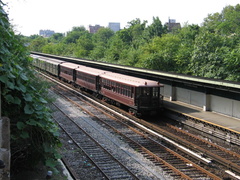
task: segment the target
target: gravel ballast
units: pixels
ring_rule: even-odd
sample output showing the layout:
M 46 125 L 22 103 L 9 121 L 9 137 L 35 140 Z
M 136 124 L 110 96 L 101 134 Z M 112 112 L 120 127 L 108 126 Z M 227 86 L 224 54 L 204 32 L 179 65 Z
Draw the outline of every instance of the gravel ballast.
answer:
M 145 158 L 139 153 L 134 150 L 128 144 L 121 140 L 120 136 L 110 131 L 104 127 L 104 125 L 95 121 L 85 112 L 81 110 L 73 105 L 68 101 L 58 95 L 54 94 L 56 100 L 55 104 L 60 108 L 86 131 L 96 140 L 108 151 L 112 153 L 115 157 L 117 159 L 128 167 L 135 174 L 141 179 L 165 179 L 167 175 L 163 175 L 163 172 L 161 168 L 157 167 L 150 161 Z M 104 179 L 101 173 L 97 171 L 95 166 L 91 163 L 83 152 L 79 151 L 68 137 L 65 133 L 61 133 L 61 138 L 63 145 L 62 152 L 61 152 L 65 159 L 70 162 L 74 162 L 75 167 L 78 171 L 83 172 L 79 174 L 81 179 Z M 56 110 L 53 114 L 54 119 L 60 118 Z

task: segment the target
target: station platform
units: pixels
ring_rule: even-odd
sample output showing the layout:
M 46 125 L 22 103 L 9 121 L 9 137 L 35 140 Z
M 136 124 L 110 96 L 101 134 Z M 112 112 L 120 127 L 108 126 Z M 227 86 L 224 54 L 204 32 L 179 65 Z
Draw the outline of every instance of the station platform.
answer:
M 182 113 L 183 114 L 188 115 L 190 116 L 201 120 L 218 126 L 223 127 L 229 130 L 234 131 L 240 134 L 240 119 L 232 117 L 217 113 L 208 111 L 203 111 L 202 108 L 178 101 L 171 101 L 167 99 L 164 99 L 164 107 L 171 110 Z

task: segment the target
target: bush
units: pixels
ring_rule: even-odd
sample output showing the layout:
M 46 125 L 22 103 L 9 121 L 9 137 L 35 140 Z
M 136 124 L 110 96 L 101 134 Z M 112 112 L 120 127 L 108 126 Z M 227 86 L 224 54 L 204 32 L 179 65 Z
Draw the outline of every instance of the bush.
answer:
M 52 167 L 54 167 L 56 160 L 60 157 L 56 149 L 61 145 L 58 136 L 57 126 L 52 121 L 49 107 L 47 106 L 48 102 L 46 97 L 47 91 L 47 84 L 42 82 L 34 73 L 31 67 L 31 59 L 28 52 L 20 39 L 20 36 L 15 35 L 9 23 L 8 17 L 3 8 L 3 4 L 0 0 L 0 73 L 1 93 L 2 115 L 10 117 L 11 123 L 11 155 L 12 153 L 11 162 L 11 168 L 16 168 L 16 166 L 31 167 L 40 161 L 44 161 L 45 165 Z

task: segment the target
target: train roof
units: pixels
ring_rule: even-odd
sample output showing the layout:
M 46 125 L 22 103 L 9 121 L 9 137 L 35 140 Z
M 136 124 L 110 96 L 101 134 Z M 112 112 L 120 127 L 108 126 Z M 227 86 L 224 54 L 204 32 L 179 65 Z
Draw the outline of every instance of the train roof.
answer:
M 65 67 L 70 69 L 74 69 L 82 67 L 82 65 L 75 64 L 73 63 L 65 62 L 60 64 L 61 67 Z
M 53 58 L 48 58 L 35 55 L 31 55 L 31 57 L 34 57 L 32 58 L 37 59 L 41 61 L 48 62 L 54 64 L 59 64 L 64 62 L 65 61 L 55 59 Z
M 64 61 L 53 59 L 46 59 L 46 61 L 51 63 L 58 64 L 65 62 Z
M 110 73 L 101 74 L 100 77 L 110 80 L 111 80 L 125 84 L 137 87 L 163 87 L 163 84 L 160 84 L 159 82 L 151 80 L 135 77 L 122 74 L 110 72 Z
M 82 66 L 78 68 L 77 67 L 76 71 L 81 72 L 88 74 L 89 74 L 96 76 L 100 76 L 98 75 L 103 74 L 107 72 L 108 71 L 106 71 L 99 69 L 88 67 L 84 66 Z
M 56 61 L 48 60 L 44 60 L 45 62 L 50 63 L 56 65 L 61 64 L 63 62 L 61 61 Z M 40 60 L 42 60 L 41 58 Z

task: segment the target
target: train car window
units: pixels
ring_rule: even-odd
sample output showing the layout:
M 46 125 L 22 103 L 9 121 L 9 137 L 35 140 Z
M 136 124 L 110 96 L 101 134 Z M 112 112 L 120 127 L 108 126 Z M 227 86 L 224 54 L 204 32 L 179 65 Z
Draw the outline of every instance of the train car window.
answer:
M 130 97 L 131 97 L 131 87 L 129 86 L 127 86 L 127 96 Z
M 72 75 L 72 71 L 70 69 L 63 67 L 61 68 L 63 69 L 61 69 L 63 73 L 70 75 Z
M 136 97 L 139 97 L 141 94 L 141 89 L 140 88 L 136 88 Z
M 142 95 L 147 96 L 151 95 L 150 94 L 150 88 L 143 88 Z
M 120 90 L 119 85 L 119 83 L 117 86 L 117 93 L 119 93 L 119 88 Z
M 153 97 L 158 97 L 159 95 L 159 88 L 158 87 L 154 87 L 153 90 Z
M 151 88 L 145 87 L 141 88 L 136 88 L 136 93 L 137 97 L 142 96 L 150 96 L 151 94 L 150 95 L 151 91 Z
M 117 91 L 115 92 L 119 93 L 119 84 L 117 82 L 116 85 Z
M 103 79 L 102 84 L 103 82 L 103 88 L 110 90 L 112 90 L 111 83 L 111 81 Z
M 126 96 L 126 90 L 124 86 L 123 89 L 123 95 Z
M 93 84 L 94 82 L 95 84 L 95 77 L 91 75 L 87 74 L 83 74 L 79 72 L 77 74 L 77 78 L 82 80 Z

